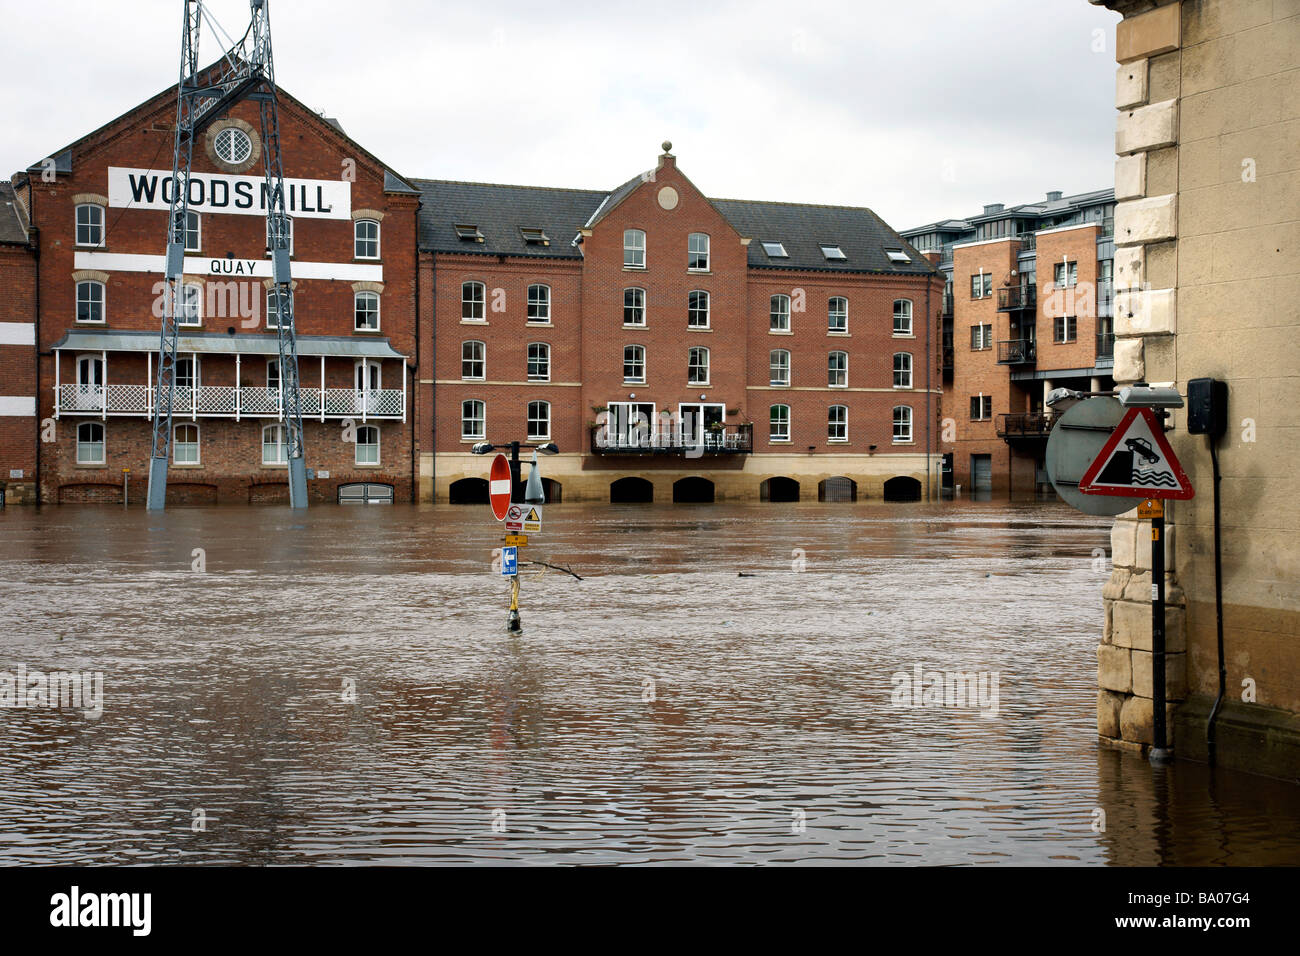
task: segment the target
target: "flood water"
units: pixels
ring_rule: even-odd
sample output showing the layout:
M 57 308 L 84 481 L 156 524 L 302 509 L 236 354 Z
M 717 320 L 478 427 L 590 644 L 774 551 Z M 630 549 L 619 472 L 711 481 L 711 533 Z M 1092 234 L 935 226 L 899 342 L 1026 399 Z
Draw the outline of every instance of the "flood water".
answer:
M 0 863 L 563 863 L 1300 864 L 1300 787 L 1185 763 L 1154 771 L 1145 760 L 1096 746 L 1096 665 L 1110 520 L 1087 518 L 1061 505 L 956 502 L 935 505 L 550 505 L 523 558 L 568 565 L 584 579 L 526 564 L 521 578 L 523 634 L 505 633 L 508 585 L 491 563 L 501 529 L 483 506 L 234 507 L 174 509 L 161 516 L 113 507 L 10 508 L 0 513 L 0 670 L 103 672 L 103 713 L 97 720 L 72 709 L 0 709 Z M 988 693 L 973 706 L 903 706 L 897 694 L 920 671 L 982 673 Z

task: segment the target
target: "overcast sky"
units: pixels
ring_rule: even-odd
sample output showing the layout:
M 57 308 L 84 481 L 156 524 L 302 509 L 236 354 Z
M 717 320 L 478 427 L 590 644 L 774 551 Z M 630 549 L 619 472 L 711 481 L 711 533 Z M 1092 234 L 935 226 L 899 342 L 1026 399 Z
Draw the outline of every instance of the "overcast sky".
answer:
M 669 138 L 682 170 L 709 196 L 869 206 L 897 229 L 976 212 L 986 203 L 1035 201 L 1051 188 L 1077 193 L 1112 184 L 1115 14 L 1082 0 L 751 0 L 747 2 L 487 2 L 446 4 L 393 0 L 274 0 L 270 9 L 279 85 L 312 107 L 338 119 L 350 136 L 406 176 L 603 189 L 653 166 L 662 141 Z M 27 167 L 176 81 L 182 9 L 179 0 L 62 0 L 57 3 L 6 4 L 0 50 L 6 73 L 0 96 L 6 134 L 0 140 L 0 176 Z M 231 35 L 242 35 L 248 20 L 247 0 L 212 0 L 205 6 Z M 201 62 L 215 60 L 221 45 L 208 30 L 201 45 Z

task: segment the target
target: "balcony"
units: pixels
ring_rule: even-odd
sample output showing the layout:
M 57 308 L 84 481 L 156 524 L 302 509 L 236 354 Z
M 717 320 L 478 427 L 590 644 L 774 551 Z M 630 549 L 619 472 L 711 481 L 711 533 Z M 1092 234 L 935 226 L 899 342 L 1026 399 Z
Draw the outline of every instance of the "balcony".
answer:
M 179 417 L 229 418 L 238 420 L 243 417 L 277 419 L 281 417 L 281 397 L 278 389 L 262 387 L 200 386 L 175 388 L 172 415 Z M 372 390 L 300 388 L 302 416 L 320 420 L 349 418 L 405 420 L 406 407 L 405 391 L 398 389 L 380 389 Z M 83 415 L 153 417 L 155 386 L 127 384 L 100 386 L 63 384 L 54 387 L 55 417 L 72 414 Z
M 998 298 L 997 311 L 1005 311 L 1031 310 L 1036 307 L 1036 288 L 1031 285 L 1022 285 L 1003 288 L 998 289 Z
M 1034 340 L 1018 339 L 1016 340 L 1002 341 L 998 342 L 998 353 L 997 362 L 1001 365 L 1022 365 L 1036 363 L 1036 344 Z
M 1012 413 L 997 415 L 996 428 L 998 436 L 1007 440 L 1020 438 L 1033 439 L 1046 439 L 1050 433 L 1053 420 L 1052 415 L 1037 413 Z
M 685 434 L 678 427 L 636 427 L 623 432 L 610 431 L 606 425 L 591 426 L 591 449 L 593 454 L 603 456 L 638 455 L 662 455 L 691 457 L 753 453 L 753 425 L 747 423 L 727 426 L 721 430 L 705 430 L 702 436 Z
M 1096 367 L 1113 367 L 1114 361 L 1114 350 L 1115 334 L 1110 332 L 1098 332 L 1096 336 Z

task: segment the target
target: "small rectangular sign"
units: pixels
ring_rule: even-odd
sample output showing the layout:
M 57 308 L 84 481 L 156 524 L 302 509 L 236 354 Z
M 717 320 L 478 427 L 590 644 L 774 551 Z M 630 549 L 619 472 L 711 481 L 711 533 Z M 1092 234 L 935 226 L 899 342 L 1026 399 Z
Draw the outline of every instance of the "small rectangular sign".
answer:
M 502 548 L 501 557 L 501 572 L 503 576 L 513 576 L 517 575 L 518 563 L 518 552 L 516 547 L 512 546 L 507 546 Z
M 1163 517 L 1163 502 L 1159 499 L 1145 499 L 1137 508 L 1139 519 L 1148 519 L 1158 517 Z
M 519 534 L 506 534 L 505 543 L 510 546 L 522 547 L 528 545 L 528 539 L 527 535 Z
M 540 531 L 542 516 L 541 517 L 542 510 L 540 506 L 529 506 L 523 518 L 522 526 L 524 532 L 532 533 Z
M 24 473 L 23 469 L 11 469 L 9 473 L 9 479 L 20 479 L 24 477 Z

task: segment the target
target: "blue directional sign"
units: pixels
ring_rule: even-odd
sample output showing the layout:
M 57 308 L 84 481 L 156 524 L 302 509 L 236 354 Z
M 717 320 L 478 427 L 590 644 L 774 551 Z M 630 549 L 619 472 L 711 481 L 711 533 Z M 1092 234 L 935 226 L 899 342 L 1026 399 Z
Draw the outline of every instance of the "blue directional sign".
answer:
M 517 575 L 518 562 L 518 548 L 515 546 L 507 546 L 502 548 L 501 559 L 501 573 L 505 576 L 513 576 Z

